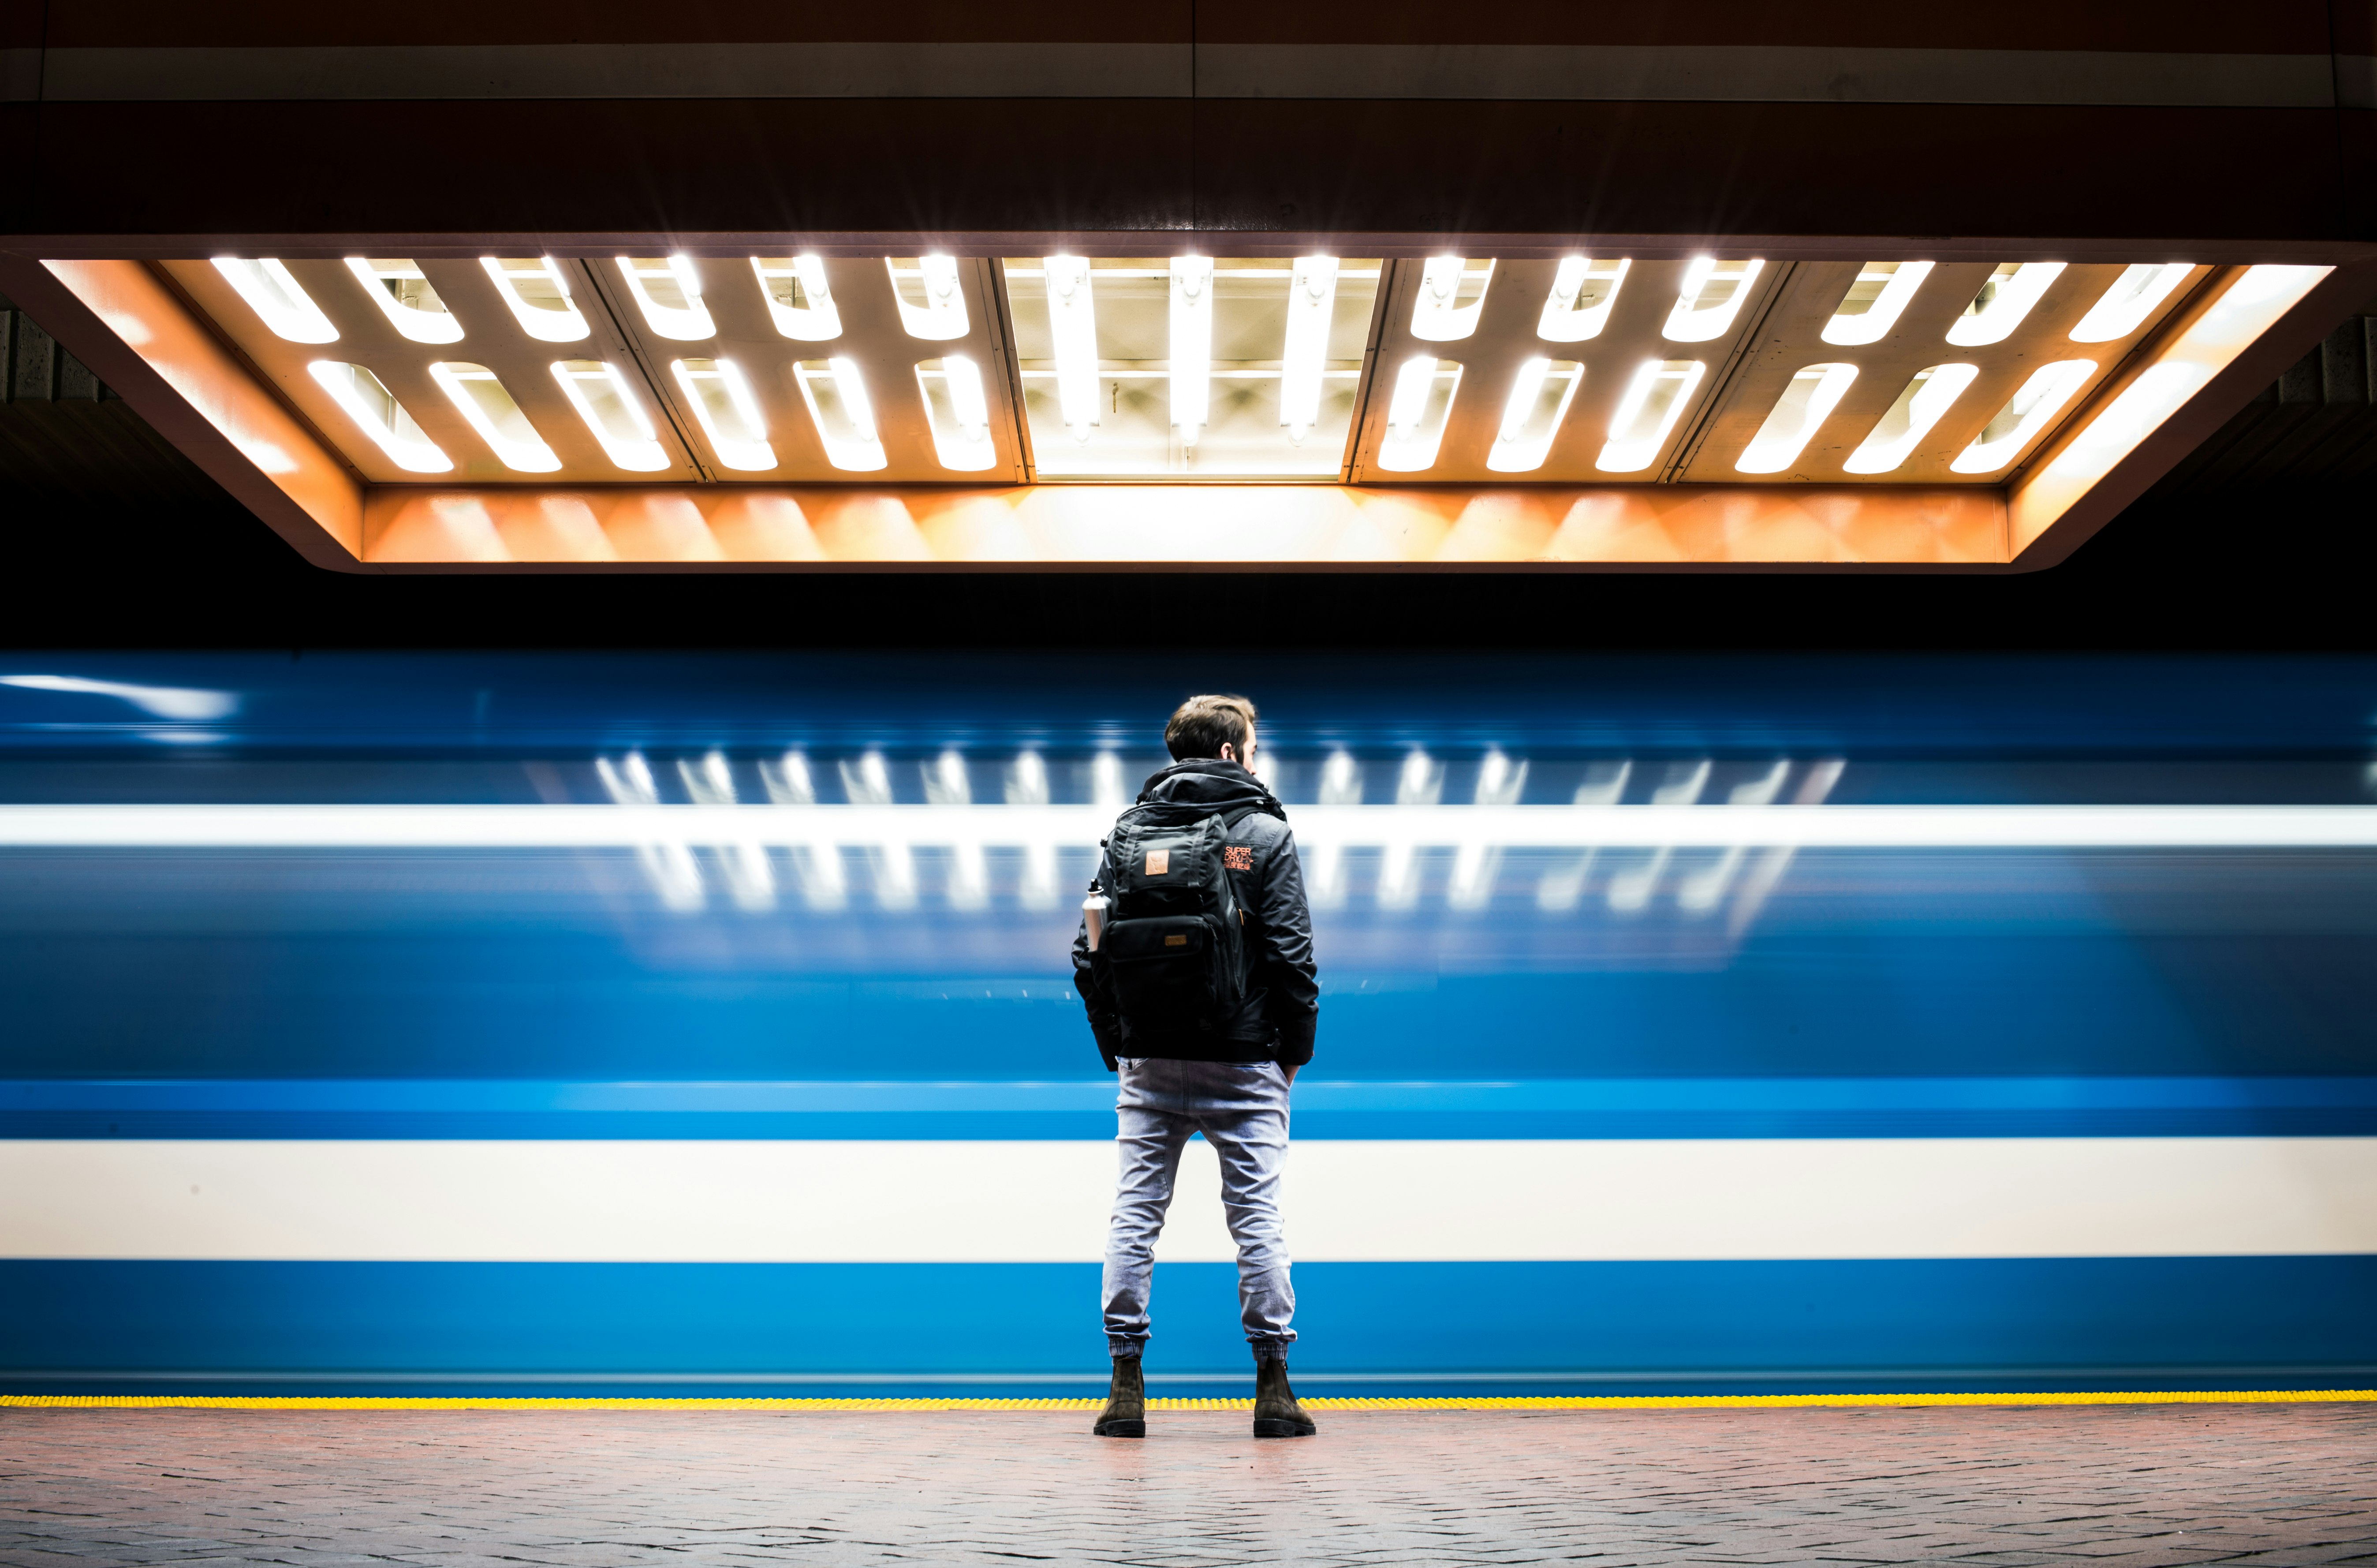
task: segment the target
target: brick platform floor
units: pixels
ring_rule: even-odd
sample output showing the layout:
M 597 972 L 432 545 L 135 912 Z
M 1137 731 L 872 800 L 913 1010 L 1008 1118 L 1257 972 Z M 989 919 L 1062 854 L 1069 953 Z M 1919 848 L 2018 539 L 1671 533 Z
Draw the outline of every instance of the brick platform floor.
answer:
M 1212 1410 L 1161 1417 L 1145 1443 L 1093 1440 L 1075 1412 L 968 1412 L 912 1415 L 563 1411 L 525 1413 L 55 1410 L 0 1411 L 0 1561 L 8 1563 L 670 1564 L 1093 1562 L 1181 1568 L 1245 1563 L 2117 1563 L 2377 1562 L 2377 1406 L 1332 1413 L 1316 1440 L 1255 1443 L 1241 1414 Z

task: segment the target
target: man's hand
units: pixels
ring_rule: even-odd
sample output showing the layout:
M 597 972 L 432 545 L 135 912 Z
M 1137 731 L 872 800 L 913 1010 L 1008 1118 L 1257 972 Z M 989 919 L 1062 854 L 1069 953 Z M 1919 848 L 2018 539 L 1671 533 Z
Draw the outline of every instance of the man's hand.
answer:
M 1283 1069 L 1286 1083 L 1291 1087 L 1300 1068 L 1301 1063 L 1284 1064 Z

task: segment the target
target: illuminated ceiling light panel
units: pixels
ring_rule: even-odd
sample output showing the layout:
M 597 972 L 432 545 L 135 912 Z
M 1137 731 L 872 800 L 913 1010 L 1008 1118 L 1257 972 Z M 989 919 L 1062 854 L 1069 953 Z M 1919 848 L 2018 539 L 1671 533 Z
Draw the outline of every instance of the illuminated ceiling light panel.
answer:
M 830 461 L 837 469 L 851 471 L 876 471 L 887 467 L 888 457 L 880 441 L 860 367 L 853 358 L 838 356 L 823 361 L 801 361 L 795 366 L 795 379 Z
M 1170 264 L 1169 377 L 1171 420 L 1184 445 L 1195 445 L 1200 431 L 1210 420 L 1213 311 L 1213 263 L 1211 257 L 1191 255 L 1173 257 Z
M 1466 258 L 1448 255 L 1427 258 L 1412 317 L 1411 335 L 1421 341 L 1444 342 L 1464 339 L 1475 331 L 1495 266 L 1491 258 L 1475 267 Z
M 1062 422 L 1078 442 L 1086 442 L 1098 421 L 1100 375 L 1090 262 L 1084 257 L 1060 255 L 1043 258 L 1059 410 Z
M 1789 469 L 1856 379 L 1857 367 L 1845 362 L 1806 366 L 1792 376 L 1759 431 L 1735 465 L 1738 471 L 1749 474 L 1775 474 Z
M 2084 343 L 2113 342 L 2131 336 L 2192 271 L 2194 264 L 2182 262 L 2156 265 L 2139 265 L 2127 267 L 2070 333 L 2071 341 Z
M 553 257 L 514 258 L 481 257 L 482 266 L 505 300 L 524 332 L 537 340 L 548 342 L 579 342 L 589 337 L 589 325 L 571 298 L 569 283 L 560 265 Z
M 951 471 L 978 472 L 995 467 L 997 452 L 990 430 L 990 412 L 979 369 L 970 357 L 952 356 L 917 362 L 915 371 L 938 461 Z
M 615 366 L 601 361 L 576 360 L 553 362 L 550 368 L 563 393 L 615 466 L 630 472 L 661 471 L 672 466 L 654 427 L 626 376 Z
M 414 473 L 441 473 L 452 470 L 452 461 L 422 430 L 375 374 L 362 365 L 317 360 L 309 363 L 306 370 L 350 418 L 400 468 Z
M 1653 466 L 1706 371 L 1702 362 L 1645 361 L 1631 378 L 1611 422 L 1609 434 L 1595 466 L 1603 472 L 1637 472 Z
M 493 371 L 481 364 L 457 362 L 432 363 L 429 374 L 464 420 L 508 469 L 523 473 L 545 473 L 558 470 L 560 462 Z
M 830 292 L 822 258 L 812 255 L 783 258 L 749 257 L 777 331 L 784 338 L 797 341 L 830 341 L 839 337 L 842 329 L 838 310 Z
M 615 258 L 623 279 L 649 327 L 658 336 L 675 341 L 704 341 L 715 336 L 715 325 L 702 299 L 701 280 L 692 257 L 675 253 L 663 259 Z
M 344 262 L 399 332 L 409 340 L 428 344 L 445 344 L 460 341 L 464 334 L 460 321 L 449 312 L 419 267 L 410 258 L 372 258 L 350 256 Z
M 1496 472 L 1532 472 L 1545 462 L 1583 378 L 1583 367 L 1580 362 L 1535 357 L 1523 362 L 1515 376 L 1497 439 L 1488 454 L 1487 467 Z
M 213 267 L 275 335 L 290 342 L 316 344 L 338 341 L 338 330 L 278 258 L 250 259 L 224 256 L 213 258 Z
M 1990 474 L 2008 466 L 2046 426 L 2095 372 L 2096 362 L 2085 360 L 2056 362 L 2040 367 L 2019 388 L 1983 431 L 1950 465 L 1955 473 Z
M 1318 419 L 1327 362 L 1339 264 L 1334 256 L 1315 255 L 1297 258 L 1294 264 L 1288 295 L 1287 318 L 1281 361 L 1280 423 L 1288 429 L 1291 443 L 1300 445 Z
M 1380 447 L 1378 465 L 1383 471 L 1422 472 L 1434 465 L 1463 373 L 1462 363 L 1423 355 L 1407 359 L 1400 368 L 1391 401 L 1386 432 Z
M 1861 346 L 1878 342 L 1889 333 L 1935 265 L 1929 261 L 1865 263 L 1846 294 L 1822 331 L 1822 341 L 1838 346 Z
M 953 256 L 936 254 L 907 262 L 887 257 L 886 263 L 904 330 L 914 339 L 938 341 L 960 339 L 968 334 L 968 320 L 958 263 Z
M 1729 330 L 1750 291 L 1750 285 L 1762 270 L 1763 259 L 1722 261 L 1700 256 L 1690 262 L 1662 332 L 1664 337 L 1674 342 L 1702 342 L 1715 339 Z
M 739 471 L 769 471 L 778 467 L 777 454 L 767 440 L 765 420 L 745 375 L 735 361 L 689 357 L 671 362 L 671 372 L 694 410 L 697 419 L 723 467 Z
M 1596 259 L 1582 256 L 1562 257 L 1536 330 L 1539 338 L 1551 342 L 1569 343 L 1590 340 L 1604 330 L 1631 262 L 1629 258 Z
M 2066 267 L 2062 262 L 2005 263 L 1998 266 L 1944 337 L 1949 344 L 1959 347 L 1989 346 L 2005 340 L 2019 326 Z
M 1978 367 L 1968 362 L 1935 365 L 1917 372 L 1896 399 L 1853 454 L 1843 464 L 1844 472 L 1865 475 L 1894 472 L 1978 375 Z

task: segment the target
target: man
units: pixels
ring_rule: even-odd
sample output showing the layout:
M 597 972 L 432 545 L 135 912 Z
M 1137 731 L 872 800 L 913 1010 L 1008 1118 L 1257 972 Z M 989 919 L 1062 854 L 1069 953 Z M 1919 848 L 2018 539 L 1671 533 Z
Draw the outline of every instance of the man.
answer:
M 1285 1372 L 1294 1301 L 1277 1197 L 1288 1137 L 1288 1087 L 1313 1054 L 1318 993 L 1308 906 L 1284 810 L 1257 776 L 1255 705 L 1241 696 L 1199 695 L 1181 705 L 1165 730 L 1173 765 L 1153 775 L 1111 834 L 1073 951 L 1076 978 L 1101 1054 L 1118 1075 L 1119 1181 L 1103 1276 L 1104 1314 L 1113 1367 L 1109 1400 L 1093 1428 L 1097 1435 L 1141 1438 L 1145 1431 L 1141 1356 L 1149 1334 L 1153 1251 L 1169 1206 L 1182 1148 L 1192 1133 L 1202 1132 L 1220 1159 L 1225 1216 L 1238 1249 L 1242 1323 L 1257 1365 L 1256 1437 L 1311 1436 L 1316 1426 L 1296 1398 Z

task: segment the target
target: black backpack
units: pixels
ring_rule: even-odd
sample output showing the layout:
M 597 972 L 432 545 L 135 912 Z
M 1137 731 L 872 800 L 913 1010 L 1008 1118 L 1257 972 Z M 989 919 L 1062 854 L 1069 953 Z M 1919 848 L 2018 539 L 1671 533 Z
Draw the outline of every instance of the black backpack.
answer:
M 1112 903 L 1098 954 L 1105 959 L 1126 1037 L 1209 1033 L 1235 1022 L 1246 999 L 1244 920 L 1226 873 L 1224 851 L 1230 831 L 1261 807 L 1248 804 L 1187 824 L 1158 824 L 1140 816 L 1149 807 L 1125 812 L 1105 842 L 1098 883 Z M 1177 813 L 1177 805 L 1153 809 Z

